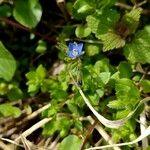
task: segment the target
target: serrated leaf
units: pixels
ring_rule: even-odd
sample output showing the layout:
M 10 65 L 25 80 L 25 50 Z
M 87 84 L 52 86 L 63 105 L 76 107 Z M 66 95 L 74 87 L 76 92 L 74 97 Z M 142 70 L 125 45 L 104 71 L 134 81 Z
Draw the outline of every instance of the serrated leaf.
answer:
M 119 109 L 117 110 L 125 108 L 125 106 L 121 100 L 113 100 L 112 102 L 111 100 L 107 106 L 114 109 Z
M 91 29 L 92 33 L 96 33 L 98 29 L 99 23 L 100 22 L 98 17 L 100 16 L 96 15 L 88 15 L 86 19 L 88 27 Z
M 117 111 L 116 115 L 116 119 L 120 119 L 126 117 L 130 112 L 130 110 L 126 109 L 122 110 Z
M 0 43 L 0 78 L 2 78 L 6 80 L 6 81 L 10 81 L 14 75 L 16 68 L 16 62 L 14 58 L 10 52 L 6 49 L 2 43 L 1 41 Z
M 110 74 L 111 76 L 110 72 L 100 72 L 102 73 L 98 74 L 98 78 L 97 79 L 100 85 L 103 86 L 107 84 L 110 78 Z
M 150 63 L 150 26 L 146 26 L 143 30 L 139 31 L 135 34 L 135 37 L 131 43 L 125 45 L 124 50 L 125 55 L 129 61 L 132 61 L 130 62 L 134 63 L 138 62 L 143 64 L 148 63 Z
M 148 80 L 142 80 L 140 83 L 140 84 L 142 87 L 144 93 L 150 93 L 150 81 Z
M 0 107 L 0 114 L 4 116 L 5 117 L 11 116 L 16 118 L 20 116 L 21 114 L 21 113 L 20 109 L 9 104 L 1 104 Z
M 119 77 L 122 78 L 130 78 L 132 75 L 132 69 L 130 64 L 126 62 L 121 62 L 119 65 L 118 69 L 119 71 Z
M 38 0 L 15 0 L 15 6 L 13 10 L 13 15 L 16 20 L 23 25 L 30 28 L 34 28 L 39 22 L 41 18 L 42 14 L 42 9 L 40 4 Z
M 120 79 L 119 78 L 116 82 L 115 88 L 116 92 L 116 95 L 118 100 L 123 100 L 121 101 L 125 104 L 124 105 L 128 107 L 129 105 L 132 106 L 133 106 L 139 101 L 140 97 L 140 93 L 137 87 L 133 84 L 132 80 L 124 78 Z
M 86 37 L 90 35 L 91 33 L 91 29 L 88 27 L 82 26 L 78 26 L 75 31 L 76 36 L 80 38 Z
M 138 26 L 140 18 L 142 11 L 142 9 L 140 8 L 133 8 L 132 10 L 124 15 L 122 21 L 127 25 L 130 32 L 130 33 L 134 33 L 136 30 Z
M 117 48 L 123 47 L 125 44 L 125 40 L 121 38 L 121 36 L 112 31 L 111 33 L 111 31 L 107 33 L 108 34 L 103 35 L 102 40 L 104 45 L 103 46 L 103 51 L 107 51 Z
M 127 115 L 130 110 L 131 111 L 133 109 L 139 100 L 140 98 L 140 93 L 137 87 L 133 84 L 132 80 L 124 78 L 121 79 L 117 79 L 116 82 L 115 87 L 117 100 L 116 100 L 109 102 L 108 107 L 119 110 L 120 109 L 124 109 L 129 111 L 124 111 L 125 110 L 118 111 L 118 115 L 119 119 L 121 117 L 121 118 L 125 117 L 124 115 L 126 114 Z M 120 113 L 120 117 L 119 116 Z
M 119 15 L 116 10 L 108 9 L 95 13 L 96 14 L 92 15 L 87 16 L 86 20 L 87 22 L 88 27 L 91 28 L 92 33 L 96 33 L 95 34 L 98 39 L 101 39 L 103 36 L 104 35 L 113 27 L 118 20 L 120 16 Z
M 60 144 L 58 150 L 67 150 L 68 148 L 69 145 L 69 150 L 80 150 L 80 149 L 82 142 L 80 138 L 78 136 L 74 135 L 70 135 L 65 138 L 63 140 Z

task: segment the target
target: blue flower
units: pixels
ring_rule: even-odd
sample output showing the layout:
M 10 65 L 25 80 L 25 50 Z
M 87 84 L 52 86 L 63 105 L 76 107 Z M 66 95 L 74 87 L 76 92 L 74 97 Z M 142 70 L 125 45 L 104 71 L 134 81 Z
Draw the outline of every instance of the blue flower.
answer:
M 67 56 L 73 59 L 75 59 L 82 55 L 84 52 L 82 51 L 83 47 L 83 43 L 76 44 L 78 43 L 75 42 L 70 42 L 68 47 Z

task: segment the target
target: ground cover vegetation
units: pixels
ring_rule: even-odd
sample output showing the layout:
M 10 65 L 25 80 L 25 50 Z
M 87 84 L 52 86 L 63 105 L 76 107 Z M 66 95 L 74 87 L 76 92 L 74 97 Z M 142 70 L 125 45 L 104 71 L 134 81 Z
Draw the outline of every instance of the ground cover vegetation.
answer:
M 149 128 L 150 112 L 149 104 L 150 96 L 150 4 L 150 0 L 48 0 L 0 0 L 0 148 L 5 150 L 20 149 L 67 150 L 100 149 L 129 150 L 150 150 L 149 143 L 150 126 Z

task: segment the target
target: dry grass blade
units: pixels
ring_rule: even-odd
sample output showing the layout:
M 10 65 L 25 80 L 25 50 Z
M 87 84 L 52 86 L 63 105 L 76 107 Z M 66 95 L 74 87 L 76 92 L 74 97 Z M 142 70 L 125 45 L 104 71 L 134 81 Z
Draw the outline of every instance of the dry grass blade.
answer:
M 140 101 L 139 103 L 134 110 L 129 113 L 126 117 L 118 120 L 109 120 L 104 117 L 96 111 L 92 105 L 91 105 L 89 101 L 84 94 L 82 90 L 77 84 L 74 79 L 71 73 L 70 74 L 71 78 L 73 79 L 74 83 L 76 86 L 78 90 L 84 101 L 87 105 L 89 108 L 101 123 L 105 126 L 109 128 L 118 128 L 124 125 L 134 114 L 139 107 L 144 103 L 148 101 L 150 101 L 150 97 L 147 97 Z
M 131 145 L 136 143 L 142 140 L 149 135 L 150 135 L 150 125 L 138 138 L 133 141 L 124 143 L 116 144 L 102 146 L 85 149 L 88 150 L 95 150 L 108 148 L 113 147 L 120 146 Z
M 36 130 L 38 129 L 50 121 L 52 118 L 44 118 L 44 119 L 35 124 L 30 128 L 25 131 L 17 138 L 16 139 L 15 141 L 19 141 L 23 135 L 24 138 L 25 137 L 27 137 L 28 136 Z

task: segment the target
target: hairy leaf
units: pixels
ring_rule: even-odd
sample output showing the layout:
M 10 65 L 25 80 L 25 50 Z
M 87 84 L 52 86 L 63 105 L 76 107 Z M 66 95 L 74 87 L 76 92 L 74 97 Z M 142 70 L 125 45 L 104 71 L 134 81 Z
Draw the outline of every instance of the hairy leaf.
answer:
M 130 33 L 134 33 L 136 30 L 138 26 L 140 17 L 142 12 L 142 9 L 140 8 L 135 8 L 133 9 L 129 12 L 125 14 L 122 20 L 128 27 L 130 31 Z
M 148 63 L 150 63 L 150 26 L 146 26 L 143 30 L 139 31 L 136 33 L 134 38 L 132 42 L 128 44 L 126 44 L 125 48 L 124 46 L 124 51 L 125 55 L 129 61 L 132 61 L 130 62 L 134 63 L 138 62 L 143 64 Z
M 107 51 L 117 48 L 123 47 L 125 44 L 125 40 L 121 38 L 121 36 L 112 31 L 111 33 L 111 31 L 107 33 L 108 34 L 103 35 L 102 40 L 104 45 L 103 46 L 103 51 Z
M 140 97 L 140 93 L 137 87 L 133 84 L 132 80 L 131 80 L 125 78 L 121 78 L 123 79 L 118 79 L 116 82 L 115 88 L 116 92 L 117 99 L 122 101 L 124 106 L 127 107 L 131 107 L 132 110 L 132 106 L 136 106 L 134 105 L 139 101 Z
M 98 12 L 92 15 L 89 15 L 86 19 L 88 27 L 92 29 L 91 30 L 94 34 L 95 32 L 95 34 L 98 39 L 102 39 L 103 35 L 105 35 L 114 25 L 118 20 L 120 16 L 119 15 L 117 12 L 117 11 L 110 9 L 106 9 L 106 10 Z
M 124 106 L 122 101 L 120 100 L 113 100 L 112 102 L 111 100 L 107 106 L 114 109 L 122 109 L 126 107 Z

